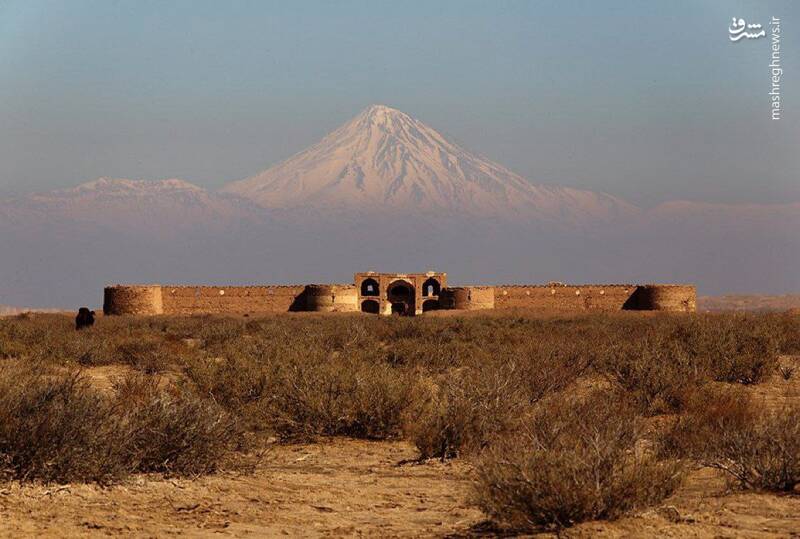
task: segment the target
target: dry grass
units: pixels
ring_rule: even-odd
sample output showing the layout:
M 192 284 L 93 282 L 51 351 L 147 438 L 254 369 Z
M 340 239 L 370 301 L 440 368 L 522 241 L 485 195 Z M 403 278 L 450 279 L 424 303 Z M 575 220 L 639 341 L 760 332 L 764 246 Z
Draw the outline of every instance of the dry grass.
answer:
M 111 481 L 137 471 L 197 475 L 215 470 L 240 448 L 246 431 L 264 432 L 290 442 L 324 436 L 347 436 L 368 439 L 407 438 L 416 444 L 421 458 L 467 458 L 479 463 L 478 502 L 496 520 L 512 527 L 565 526 L 589 518 L 613 518 L 626 511 L 657 502 L 674 488 L 678 460 L 704 462 L 726 469 L 748 488 L 787 489 L 796 478 L 797 414 L 754 415 L 754 405 L 741 401 L 733 389 L 759 383 L 778 372 L 777 355 L 800 353 L 800 317 L 782 314 L 646 315 L 631 313 L 545 318 L 514 313 L 490 316 L 398 318 L 355 316 L 279 316 L 251 319 L 224 317 L 100 317 L 92 329 L 76 332 L 69 316 L 33 315 L 0 319 L 0 466 L 8 477 L 54 481 Z M 104 393 L 92 386 L 78 369 L 115 364 L 130 366 L 138 373 Z M 662 435 L 640 428 L 653 415 L 670 428 Z M 664 442 L 660 451 L 641 451 L 658 438 Z M 710 436 L 720 443 L 703 444 Z

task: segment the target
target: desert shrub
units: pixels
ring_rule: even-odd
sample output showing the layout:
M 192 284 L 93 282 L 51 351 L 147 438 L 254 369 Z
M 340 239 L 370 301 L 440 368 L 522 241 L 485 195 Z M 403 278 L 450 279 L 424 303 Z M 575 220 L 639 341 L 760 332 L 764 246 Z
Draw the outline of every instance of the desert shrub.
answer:
M 692 356 L 702 359 L 708 364 L 713 378 L 717 381 L 746 384 L 760 383 L 777 369 L 777 357 L 781 340 L 780 329 L 767 317 L 735 315 L 725 316 L 700 316 L 687 322 L 675 339 L 682 340 Z
M 726 319 L 736 319 L 746 332 L 757 334 L 763 338 L 769 338 L 779 354 L 795 355 L 800 353 L 800 310 L 780 312 L 741 313 L 726 315 Z
M 193 361 L 186 366 L 184 372 L 189 383 L 197 394 L 213 401 L 238 417 L 250 430 L 263 430 L 271 427 L 271 415 L 269 411 L 269 404 L 276 390 L 277 376 L 269 363 L 260 362 L 255 359 L 237 354 L 232 354 L 225 357 L 200 359 Z
M 0 338 L 0 359 L 7 359 L 23 357 L 26 355 L 27 348 L 20 342 L 8 339 Z
M 159 387 L 157 379 L 142 375 L 133 375 L 118 383 L 115 407 L 119 412 L 118 427 L 129 468 L 141 472 L 159 472 L 174 475 L 194 475 L 214 472 L 221 462 L 233 449 L 243 449 L 244 438 L 236 420 L 212 401 L 175 388 L 170 392 Z
M 595 350 L 606 359 L 597 362 L 601 370 L 627 390 L 634 391 L 643 412 L 650 414 L 680 411 L 697 386 L 711 380 L 730 383 L 753 384 L 761 382 L 776 370 L 780 343 L 785 340 L 784 329 L 766 316 L 732 315 L 698 315 L 691 317 L 658 317 L 641 326 L 641 320 L 625 329 L 627 322 L 611 330 L 615 343 Z M 625 330 L 637 326 L 633 337 L 624 335 Z
M 742 387 L 723 384 L 709 384 L 693 394 L 687 402 L 684 413 L 675 417 L 659 432 L 660 440 L 659 448 L 663 456 L 678 458 L 687 458 L 702 461 L 714 456 L 714 441 L 728 431 L 741 430 L 753 421 L 756 409 L 749 394 Z
M 564 389 L 588 372 L 595 361 L 595 351 L 581 343 L 577 344 L 573 341 L 560 342 L 549 340 L 543 340 L 532 345 L 528 343 L 510 350 L 514 357 L 511 363 L 519 363 L 519 373 L 518 383 L 524 386 L 529 402 L 534 403 L 551 394 Z M 497 354 L 501 360 L 505 359 L 503 354 Z
M 498 363 L 477 368 L 463 368 L 419 384 L 406 418 L 405 434 L 415 443 L 422 459 L 434 457 L 451 458 L 463 453 L 474 453 L 484 448 L 498 438 L 515 430 L 519 425 L 529 404 L 528 395 L 520 381 L 520 370 L 513 364 Z
M 524 418 L 533 403 L 568 386 L 587 371 L 592 361 L 591 354 L 574 346 L 547 341 L 516 343 L 509 347 L 492 350 L 483 357 L 473 354 L 456 365 L 465 365 L 430 377 L 418 386 L 406 419 L 405 434 L 414 441 L 423 459 L 432 457 L 451 458 L 463 453 L 475 453 L 485 448 L 495 440 L 514 431 Z
M 6 362 L 0 368 L 0 460 L 3 464 L 2 476 L 23 480 L 66 481 L 107 481 L 126 475 L 127 469 L 124 454 L 118 443 L 116 426 L 111 419 L 109 403 L 90 387 L 86 379 L 76 373 L 64 374 L 51 371 L 43 367 Z
M 793 312 L 776 313 L 764 315 L 765 320 L 773 326 L 775 335 L 778 335 L 778 345 L 780 353 L 796 355 L 800 354 L 800 309 Z
M 243 439 L 233 420 L 212 402 L 183 393 L 159 388 L 154 380 L 132 378 L 120 384 L 114 396 L 98 392 L 80 373 L 49 369 L 44 366 L 5 361 L 0 367 L 0 476 L 17 479 L 65 482 L 76 481 L 110 482 L 135 472 L 165 472 L 173 474 L 194 474 L 212 472 Z
M 173 359 L 167 350 L 163 342 L 155 339 L 144 339 L 126 340 L 117 345 L 115 352 L 115 356 L 121 363 L 129 365 L 135 369 L 148 374 L 154 374 L 162 372 L 168 369 Z
M 617 394 L 594 393 L 584 399 L 560 397 L 541 402 L 535 414 L 518 436 L 507 438 L 486 452 L 478 461 L 474 486 L 474 498 L 477 505 L 499 525 L 521 531 L 539 529 L 545 527 L 562 528 L 587 520 L 615 518 L 630 510 L 656 504 L 671 494 L 680 482 L 681 466 L 674 460 L 658 460 L 654 453 L 637 446 L 642 430 L 641 420 L 636 416 L 636 407 Z
M 223 317 L 204 316 L 202 317 L 196 317 L 206 323 L 200 324 L 193 336 L 198 338 L 202 341 L 204 348 L 211 350 L 216 350 L 220 347 L 231 341 L 239 338 L 245 333 L 246 327 L 244 322 L 236 319 Z
M 328 354 L 321 349 L 269 348 L 262 350 L 257 342 L 228 351 L 228 356 L 193 362 L 185 370 L 188 379 L 199 394 L 207 396 L 239 416 L 253 429 L 271 431 L 285 439 L 302 439 L 320 435 L 340 435 L 372 439 L 382 439 L 399 435 L 403 414 L 410 400 L 415 378 L 409 369 L 397 368 L 356 353 L 346 355 L 336 352 Z
M 0 357 L 58 366 L 128 364 L 143 372 L 183 372 L 178 390 L 187 400 L 192 395 L 221 407 L 247 429 L 271 431 L 288 440 L 331 434 L 383 439 L 403 434 L 416 443 L 423 457 L 446 457 L 479 452 L 513 433 L 537 402 L 567 388 L 581 375 L 602 373 L 632 396 L 639 411 L 647 416 L 685 410 L 696 393 L 717 380 L 754 384 L 772 372 L 775 350 L 791 350 L 797 340 L 797 317 L 765 315 L 642 316 L 636 313 L 543 317 L 522 312 L 466 317 L 273 316 L 242 318 L 209 316 L 100 317 L 92 330 L 75 332 L 72 316 L 36 315 L 0 319 Z M 109 406 L 107 399 L 101 396 L 99 407 Z M 80 391 L 93 392 L 80 381 Z M 156 405 L 147 413 L 160 414 Z
M 267 404 L 271 423 L 276 432 L 286 438 L 306 437 L 316 435 L 342 435 L 361 438 L 376 439 L 390 438 L 400 434 L 403 415 L 412 393 L 414 379 L 408 371 L 394 368 L 386 364 L 374 363 L 349 357 L 333 357 L 316 361 L 293 361 L 277 369 L 273 393 Z
M 224 356 L 229 348 L 255 342 L 265 349 L 295 348 L 347 353 L 371 354 L 374 359 L 396 365 L 426 369 L 437 375 L 455 367 L 477 365 L 498 356 L 512 357 L 525 351 L 534 343 L 543 349 L 569 345 L 599 359 L 618 352 L 619 343 L 642 339 L 670 341 L 696 362 L 720 365 L 719 372 L 710 376 L 721 380 L 753 383 L 769 373 L 771 353 L 776 348 L 784 354 L 800 349 L 800 317 L 787 315 L 710 315 L 645 317 L 630 313 L 537 317 L 529 313 L 497 313 L 491 316 L 430 318 L 296 317 L 280 315 L 246 319 L 218 316 L 101 317 L 89 331 L 75 332 L 73 316 L 41 314 L 0 319 L 0 355 L 55 362 L 63 364 L 81 360 L 84 365 L 99 365 L 124 361 L 117 353 L 117 346 L 128 341 L 148 341 L 170 345 L 187 338 L 197 339 L 200 350 L 213 357 Z M 763 356 L 768 359 L 763 366 L 757 363 Z
M 374 352 L 375 361 L 383 361 L 393 366 L 403 366 L 419 369 L 431 374 L 442 374 L 455 367 L 482 363 L 491 359 L 492 355 L 488 349 L 476 346 L 475 343 L 452 340 L 449 335 L 429 337 L 422 341 L 416 341 L 412 339 L 403 339 L 382 345 Z
M 800 482 L 800 406 L 795 404 L 773 411 L 758 407 L 749 396 L 741 392 L 719 390 L 710 393 L 698 402 L 665 433 L 664 448 L 672 453 L 691 457 L 704 464 L 726 472 L 733 481 L 743 488 L 782 491 L 792 491 Z
M 654 332 L 628 342 L 622 342 L 609 349 L 598 368 L 633 398 L 640 412 L 647 415 L 652 415 L 680 411 L 697 388 L 707 376 L 705 362 L 687 353 L 678 341 L 662 334 Z
M 737 429 L 729 429 L 723 432 L 720 437 L 711 442 L 715 456 L 707 462 L 711 465 L 728 473 L 745 488 L 762 489 L 791 492 L 800 482 L 800 407 L 795 405 L 775 412 L 761 411 L 752 422 L 743 425 Z

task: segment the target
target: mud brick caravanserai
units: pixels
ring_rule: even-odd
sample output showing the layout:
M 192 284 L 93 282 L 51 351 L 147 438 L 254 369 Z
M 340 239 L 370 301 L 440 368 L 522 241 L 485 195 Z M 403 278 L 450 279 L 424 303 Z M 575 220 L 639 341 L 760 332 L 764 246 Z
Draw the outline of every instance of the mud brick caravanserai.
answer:
M 352 284 L 267 285 L 241 286 L 147 285 L 113 285 L 105 288 L 103 311 L 108 315 L 205 314 L 262 314 L 295 311 L 326 312 L 361 312 L 386 315 L 396 314 L 412 316 L 435 310 L 472 310 L 518 308 L 558 313 L 630 310 L 692 312 L 696 310 L 696 288 L 692 285 L 664 284 L 594 284 L 578 285 L 558 283 L 518 285 L 474 286 L 448 286 L 446 272 L 410 273 L 380 273 L 370 272 L 356 273 Z

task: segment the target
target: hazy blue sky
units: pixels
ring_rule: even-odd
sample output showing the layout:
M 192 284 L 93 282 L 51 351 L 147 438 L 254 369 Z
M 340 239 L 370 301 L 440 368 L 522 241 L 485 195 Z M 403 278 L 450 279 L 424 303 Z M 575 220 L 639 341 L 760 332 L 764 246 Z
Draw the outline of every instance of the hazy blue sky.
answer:
M 587 2 L 539 1 L 310 2 L 88 1 L 57 2 L 0 0 L 0 194 L 5 195 L 72 185 L 101 176 L 155 179 L 176 176 L 209 187 L 249 176 L 306 147 L 371 103 L 384 103 L 409 113 L 465 145 L 536 181 L 607 191 L 646 206 L 674 198 L 736 202 L 800 201 L 800 2 L 738 1 Z M 769 120 L 769 38 L 730 43 L 727 29 L 733 16 L 766 25 L 772 15 L 782 19 L 782 121 Z

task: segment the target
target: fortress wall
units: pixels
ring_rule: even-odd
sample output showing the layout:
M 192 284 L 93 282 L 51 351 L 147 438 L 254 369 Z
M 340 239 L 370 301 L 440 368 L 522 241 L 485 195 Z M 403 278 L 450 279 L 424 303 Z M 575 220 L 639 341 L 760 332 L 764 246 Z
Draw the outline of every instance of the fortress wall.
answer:
M 695 286 L 689 285 L 679 285 L 649 284 L 639 286 L 632 297 L 628 308 L 634 310 L 652 310 L 676 312 L 696 312 L 696 290 Z
M 470 310 L 495 309 L 495 288 L 491 286 L 467 286 L 465 287 L 449 287 L 441 291 L 440 296 L 440 302 L 443 308 L 447 309 Z
M 223 314 L 280 313 L 290 311 L 351 312 L 360 311 L 359 288 L 353 285 L 289 285 L 216 287 L 207 286 L 115 285 L 104 289 L 104 313 L 112 315 L 127 314 L 145 315 L 168 314 L 194 314 L 217 313 Z M 441 308 L 448 309 L 470 310 L 516 308 L 531 309 L 543 312 L 565 312 L 643 310 L 679 312 L 694 312 L 696 308 L 696 289 L 690 285 L 565 285 L 516 285 L 451 287 L 442 289 L 439 298 Z
M 358 289 L 353 285 L 311 285 L 306 288 L 306 306 L 308 311 L 325 312 L 356 312 L 360 310 L 358 298 Z
M 645 285 L 620 284 L 618 285 L 507 285 L 495 287 L 495 308 L 524 308 L 556 312 L 642 310 L 694 312 L 696 308 L 696 291 L 694 286 L 684 285 Z
M 104 288 L 104 299 L 103 310 L 105 315 L 135 314 L 140 315 L 155 315 L 164 313 L 161 289 L 161 285 L 117 285 Z
M 526 308 L 544 311 L 563 312 L 598 311 L 616 311 L 623 310 L 638 286 L 632 284 L 612 285 L 562 285 L 507 285 L 495 287 L 495 308 Z
M 212 313 L 229 314 L 272 313 L 305 310 L 305 295 L 306 285 L 275 285 L 271 286 L 162 286 L 163 310 L 164 314 L 197 314 Z

